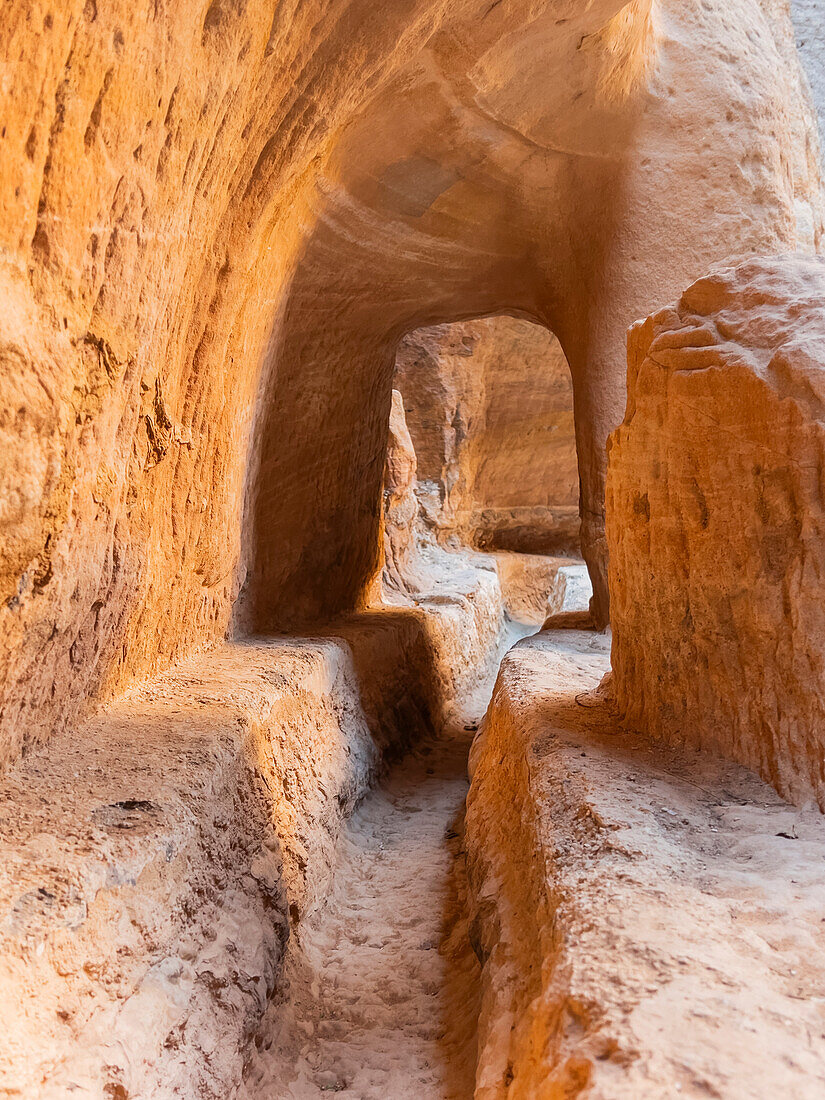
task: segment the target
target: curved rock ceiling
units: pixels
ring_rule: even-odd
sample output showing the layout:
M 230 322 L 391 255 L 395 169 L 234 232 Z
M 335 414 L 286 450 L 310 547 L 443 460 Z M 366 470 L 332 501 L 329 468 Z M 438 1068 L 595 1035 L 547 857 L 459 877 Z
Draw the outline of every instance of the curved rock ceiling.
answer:
M 558 335 L 573 373 L 585 554 L 593 572 L 599 617 L 606 616 L 603 521 L 604 441 L 624 407 L 624 334 L 629 322 L 672 299 L 677 289 L 727 255 L 812 248 L 823 238 L 816 130 L 800 81 L 787 9 L 768 0 L 650 1 L 424 0 L 233 0 L 34 3 L 14 0 L 4 8 L 1 241 L 2 516 L 3 686 L 0 756 L 7 758 L 75 715 L 85 700 L 104 698 L 173 659 L 224 636 L 232 625 L 265 628 L 358 606 L 379 562 L 378 513 L 395 344 L 402 333 L 423 325 L 509 310 L 536 319 Z

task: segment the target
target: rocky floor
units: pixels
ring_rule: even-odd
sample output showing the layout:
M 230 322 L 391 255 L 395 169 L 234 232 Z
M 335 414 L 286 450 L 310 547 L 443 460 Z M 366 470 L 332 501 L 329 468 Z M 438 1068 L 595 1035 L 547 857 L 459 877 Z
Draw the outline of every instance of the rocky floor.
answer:
M 302 1100 L 335 1092 L 344 1097 L 434 1100 L 472 1096 L 475 1055 L 474 1045 L 477 963 L 467 941 L 460 915 L 463 889 L 460 860 L 456 859 L 463 804 L 467 790 L 466 767 L 470 733 L 462 728 L 468 720 L 404 759 L 354 814 L 341 842 L 334 889 L 326 905 L 294 932 L 287 968 L 288 985 L 283 999 L 272 1004 L 259 1035 L 258 1048 L 248 1074 L 249 1095 L 262 1100 Z
M 762 1100 L 767 1096 L 821 1097 L 823 1060 L 822 817 L 815 809 L 793 810 L 744 768 L 704 755 L 667 749 L 617 727 L 595 687 L 608 667 L 609 636 L 573 629 L 550 629 L 509 651 L 473 757 L 474 774 L 469 811 L 465 811 L 467 751 L 491 687 L 485 684 L 442 734 L 402 760 L 356 810 L 340 837 L 333 887 L 328 899 L 292 930 L 281 997 L 271 1004 L 246 1067 L 247 1100 L 309 1100 L 333 1093 L 355 1100 L 517 1100 L 586 1095 L 603 1100 L 688 1096 Z M 476 910 L 472 941 L 486 963 L 482 973 L 468 934 L 467 913 Z M 466 858 L 475 893 L 468 902 Z
M 825 820 L 816 807 L 792 808 L 749 770 L 707 753 L 670 748 L 617 725 L 596 686 L 609 666 L 609 637 L 590 631 L 552 628 L 519 643 L 505 657 L 482 733 L 475 741 L 465 831 L 469 876 L 476 898 L 495 901 L 481 908 L 482 992 L 477 1100 L 539 1100 L 586 1095 L 591 1100 L 670 1100 L 677 1096 L 728 1100 L 819 1099 L 825 1095 L 825 887 L 822 876 Z

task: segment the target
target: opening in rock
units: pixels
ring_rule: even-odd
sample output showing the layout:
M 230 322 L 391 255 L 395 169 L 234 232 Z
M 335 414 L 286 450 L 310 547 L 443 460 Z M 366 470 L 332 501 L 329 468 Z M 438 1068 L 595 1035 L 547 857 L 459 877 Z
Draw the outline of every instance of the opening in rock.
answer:
M 403 729 L 400 737 L 412 747 L 363 801 L 341 830 L 329 892 L 295 924 L 286 957 L 284 990 L 267 1013 L 247 1080 L 253 1095 L 270 1098 L 278 1081 L 284 1097 L 309 1098 L 330 1090 L 358 1098 L 470 1097 L 474 1088 L 482 947 L 468 926 L 467 887 L 462 843 L 469 749 L 486 707 L 501 655 L 514 640 L 536 631 L 549 615 L 571 606 L 586 612 L 585 567 L 575 556 L 578 531 L 576 454 L 569 369 L 560 347 L 546 329 L 515 318 L 505 316 L 418 329 L 401 340 L 397 352 L 387 446 L 383 501 L 384 570 L 369 607 L 344 623 L 359 622 L 361 637 L 389 614 L 421 626 L 430 640 L 430 663 L 418 672 L 442 701 L 440 718 L 428 737 Z
M 417 329 L 401 338 L 396 355 L 385 498 L 387 580 L 391 586 L 426 586 L 411 554 L 417 538 L 455 551 L 462 548 L 490 552 L 496 564 L 508 614 L 522 623 L 542 623 L 548 615 L 563 609 L 586 611 L 591 586 L 579 550 L 579 489 L 572 384 L 569 367 L 560 343 L 547 328 L 520 317 L 498 315 Z
M 530 553 L 579 553 L 578 476 L 570 369 L 559 342 L 545 327 L 520 318 L 502 315 L 418 329 L 403 338 L 398 347 L 393 385 L 402 395 L 406 419 L 417 458 L 419 497 L 439 532 L 482 550 L 506 550 Z

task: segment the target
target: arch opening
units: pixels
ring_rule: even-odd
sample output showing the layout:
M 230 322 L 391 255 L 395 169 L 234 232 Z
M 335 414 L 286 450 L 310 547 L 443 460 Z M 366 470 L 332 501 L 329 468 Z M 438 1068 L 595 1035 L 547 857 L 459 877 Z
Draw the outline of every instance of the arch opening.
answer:
M 494 314 L 488 316 L 418 328 L 402 336 L 396 352 L 384 498 L 384 589 L 421 591 L 430 583 L 427 568 L 421 564 L 420 545 L 458 551 L 488 553 L 495 562 L 508 614 L 527 623 L 542 624 L 549 614 L 562 610 L 586 611 L 591 590 L 579 545 L 579 488 L 572 377 L 562 346 L 547 326 L 521 316 Z
M 417 457 L 419 492 L 439 530 L 476 549 L 579 556 L 578 478 L 571 374 L 559 341 L 546 327 L 519 317 L 495 316 L 415 330 L 399 342 L 393 385 L 402 395 L 406 419 Z

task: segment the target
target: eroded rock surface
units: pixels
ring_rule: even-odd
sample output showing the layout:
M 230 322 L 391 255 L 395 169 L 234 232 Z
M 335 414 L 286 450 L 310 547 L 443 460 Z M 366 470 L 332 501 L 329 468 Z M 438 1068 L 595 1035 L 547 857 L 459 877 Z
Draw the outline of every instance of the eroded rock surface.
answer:
M 635 327 L 629 340 L 628 408 L 625 420 L 610 439 L 607 503 L 613 617 L 612 692 L 628 725 L 667 740 L 707 748 L 755 769 L 784 796 L 800 804 L 813 797 L 825 808 L 825 665 L 820 641 L 825 635 L 821 589 L 824 574 L 822 481 L 825 476 L 825 260 L 788 258 L 747 262 L 701 279 L 686 290 L 679 302 Z
M 594 584 L 594 619 L 607 621 L 604 440 L 624 407 L 624 330 L 725 256 L 821 248 L 823 229 L 819 151 L 784 0 L 548 0 L 286 0 L 10 1 L 0 16 L 0 300 L 0 975 L 5 1003 L 0 1069 L 19 1096 L 228 1096 L 239 1086 L 248 1040 L 278 979 L 287 934 L 328 892 L 339 829 L 379 767 L 487 676 L 506 621 L 497 568 L 418 538 L 410 502 L 412 459 L 400 429 L 387 492 L 400 540 L 387 558 L 398 582 L 379 606 L 382 495 L 395 349 L 403 333 L 472 316 L 527 315 L 558 336 L 571 370 L 581 496 L 581 544 Z M 641 990 L 669 951 L 642 935 L 626 993 L 595 1040 L 580 1003 L 610 1002 L 613 971 L 594 969 L 572 999 L 532 997 L 567 974 L 535 967 L 557 950 L 534 807 L 517 741 L 530 716 L 503 736 L 493 713 L 480 753 L 473 824 L 479 951 L 486 960 L 479 1089 L 533 1096 L 549 1082 L 628 1071 L 621 1081 L 654 1080 L 660 1048 Z M 753 1044 L 777 1053 L 759 1081 L 805 1089 L 822 1071 L 814 1001 L 797 1010 L 817 1062 L 770 1011 L 803 994 L 782 970 L 797 944 L 767 951 L 743 934 L 722 962 L 691 972 L 703 991 L 736 988 L 742 958 L 762 994 Z M 767 528 L 807 539 L 804 566 L 818 571 L 811 472 L 802 467 L 755 494 Z M 816 385 L 793 357 L 783 398 L 743 385 L 797 447 L 814 448 Z M 657 913 L 669 932 L 674 909 L 654 909 L 670 867 L 650 861 L 627 890 L 612 869 L 595 913 Z M 801 752 L 780 720 L 767 767 L 782 790 L 817 789 L 816 742 Z M 700 1052 L 666 1054 L 665 1079 L 689 1062 L 723 1095 L 728 1080 L 752 1081 L 760 1066 L 731 1041 L 707 1073 Z M 589 860 L 595 818 L 559 778 L 547 784 Z M 791 887 L 780 868 L 743 918 L 765 942 L 780 938 L 769 900 Z M 793 908 L 805 978 L 820 984 L 817 936 L 801 908 Z M 512 591 L 537 618 L 533 581 L 545 567 L 511 563 Z M 694 947 L 709 958 L 725 920 L 710 903 Z M 803 643 L 785 672 L 804 681 L 819 658 Z M 777 594 L 756 575 L 757 611 L 770 627 Z M 815 618 L 787 596 L 795 644 Z M 700 865 L 678 912 L 707 896 Z M 733 908 L 738 863 L 713 898 Z M 495 953 L 513 921 L 517 966 Z M 768 577 L 784 541 L 760 543 Z M 770 664 L 758 704 L 773 701 Z M 747 758 L 749 726 L 730 751 Z M 805 595 L 808 574 L 788 570 Z M 716 1018 L 732 1018 L 720 992 Z M 491 493 L 505 475 L 492 463 Z
M 560 630 L 520 642 L 503 661 L 492 703 L 473 748 L 465 841 L 478 948 L 483 964 L 476 1092 L 478 1100 L 548 1100 L 560 1096 L 606 1100 L 716 1096 L 739 1100 L 785 1095 L 816 1100 L 825 1090 L 825 1043 L 819 994 L 825 975 L 824 888 L 820 869 L 825 823 L 818 810 L 794 811 L 748 770 L 707 754 L 669 749 L 620 729 L 596 687 L 608 666 L 608 640 L 591 632 Z
M 285 946 L 294 927 L 323 902 L 331 888 L 340 828 L 383 764 L 442 724 L 457 699 L 493 674 L 505 623 L 495 568 L 475 569 L 455 555 L 443 555 L 441 583 L 409 608 L 379 607 L 327 626 L 322 637 L 247 641 L 194 658 L 129 693 L 87 723 L 9 769 L 0 789 L 0 1002 L 7 1025 L 0 1039 L 0 1091 L 50 1100 L 62 1100 L 69 1086 L 93 1097 L 227 1097 L 239 1089 L 249 1042 L 280 979 Z
M 384 486 L 383 530 L 384 536 L 384 581 L 389 587 L 404 591 L 415 585 L 413 575 L 417 536 L 419 532 L 419 502 L 416 494 L 417 478 L 417 457 L 407 425 L 402 395 L 399 391 L 393 390 L 389 426 Z
M 75 1091 L 88 1096 L 222 1096 L 240 1081 L 246 1043 L 275 985 L 290 921 L 324 891 L 339 822 L 365 790 L 379 757 L 360 703 L 352 655 L 339 641 L 240 644 L 192 661 L 113 705 L 107 712 L 10 771 L 3 784 L 0 980 L 6 1025 L 0 1044 L 0 1080 L 4 1094 L 59 1099 Z
M 621 351 L 627 326 L 727 254 L 813 246 L 821 236 L 818 160 L 810 154 L 811 113 L 804 102 L 786 5 L 767 1 L 599 0 L 594 4 L 423 0 L 212 3 L 74 0 L 54 6 L 15 0 L 3 6 L 0 249 L 3 462 L 0 758 L 5 762 L 78 719 L 85 708 L 225 637 L 230 620 L 257 630 L 330 617 L 360 605 L 378 566 L 381 484 L 395 345 L 402 334 L 425 325 L 510 310 L 534 317 L 559 336 L 573 377 L 583 505 L 583 551 L 592 568 L 601 618 L 607 610 L 603 529 L 604 441 L 625 403 Z
M 820 121 L 820 139 L 825 131 L 825 25 L 819 0 L 792 0 L 791 8 L 799 53 L 810 84 L 814 102 Z

